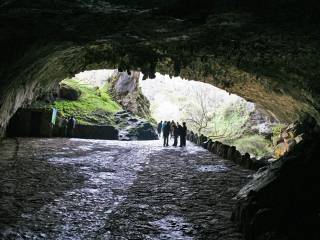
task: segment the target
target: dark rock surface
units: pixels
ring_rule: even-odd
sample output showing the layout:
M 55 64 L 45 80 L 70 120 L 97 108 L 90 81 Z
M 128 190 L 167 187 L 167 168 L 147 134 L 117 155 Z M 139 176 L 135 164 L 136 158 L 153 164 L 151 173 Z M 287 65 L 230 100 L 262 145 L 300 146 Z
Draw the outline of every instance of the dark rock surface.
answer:
M 160 141 L 130 142 L 70 139 L 7 139 L 0 144 L 0 239 L 79 239 L 83 240 L 104 239 L 116 240 L 121 239 L 171 239 L 178 240 L 201 239 L 242 240 L 242 236 L 230 219 L 231 211 L 235 206 L 234 196 L 248 180 L 248 176 L 251 172 L 215 156 L 213 160 L 211 153 L 188 142 L 186 148 L 163 148 Z
M 182 77 L 206 82 L 241 96 L 258 104 L 280 120 L 290 122 L 301 116 L 303 112 L 309 112 L 319 121 L 320 97 L 320 86 L 318 81 L 320 60 L 318 46 L 320 36 L 319 27 L 319 5 L 317 1 L 307 0 L 280 1 L 276 0 L 264 1 L 224 1 L 190 0 L 187 4 L 183 1 L 145 0 L 80 1 L 76 0 L 65 1 L 61 0 L 52 1 L 34 0 L 29 5 L 24 1 L 5 0 L 0 3 L 0 20 L 3 24 L 0 35 L 1 61 L 0 76 L 0 130 L 2 134 L 10 118 L 21 105 L 29 103 L 33 99 L 48 91 L 63 79 L 86 69 L 115 68 L 122 70 L 141 70 L 146 77 L 153 77 L 156 71 L 173 76 L 181 75 Z
M 141 118 L 135 117 L 133 113 L 129 111 L 121 111 L 115 114 L 115 120 L 118 126 L 119 130 L 119 140 L 125 141 L 136 140 L 157 140 L 158 136 L 153 125 L 149 122 L 146 120 Z
M 81 95 L 81 91 L 77 89 L 73 88 L 70 86 L 66 84 L 60 84 L 59 93 L 58 97 L 63 99 L 72 100 L 74 101 L 79 99 Z
M 110 126 L 92 125 L 81 125 L 77 124 L 75 129 L 73 137 L 77 138 L 92 139 L 98 139 L 113 140 L 117 140 L 119 132 L 118 131 L 114 126 Z
M 320 209 L 319 205 L 320 199 L 319 176 L 320 162 L 318 161 L 320 152 L 320 144 L 317 134 L 298 144 L 291 152 L 272 163 L 269 167 L 262 169 L 255 175 L 253 180 L 238 193 L 238 204 L 233 216 L 238 223 L 247 240 L 262 239 L 288 239 L 293 240 L 308 239 L 313 240 L 320 239 Z

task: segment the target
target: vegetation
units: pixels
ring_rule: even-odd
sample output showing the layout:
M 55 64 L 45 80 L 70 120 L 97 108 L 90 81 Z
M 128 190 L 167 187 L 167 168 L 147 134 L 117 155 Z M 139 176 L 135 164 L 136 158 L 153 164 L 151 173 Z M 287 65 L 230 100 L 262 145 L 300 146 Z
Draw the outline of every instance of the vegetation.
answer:
M 273 152 L 273 148 L 271 142 L 263 137 L 263 136 L 256 134 L 254 135 L 245 135 L 235 140 L 226 142 L 227 144 L 236 146 L 237 150 L 238 150 L 242 153 L 243 153 L 247 152 L 254 156 L 259 158 L 264 156 L 269 155 Z
M 235 146 L 242 152 L 248 152 L 252 155 L 258 157 L 272 153 L 272 143 L 263 136 L 258 134 L 253 127 L 256 123 L 251 120 L 251 114 L 256 111 L 254 105 L 235 95 L 231 95 L 226 92 L 207 84 L 192 81 L 188 81 L 177 78 L 171 79 L 159 75 L 155 80 L 147 80 L 140 83 L 143 93 L 150 101 L 152 114 L 158 121 L 163 120 L 174 120 L 179 122 L 186 121 L 189 129 L 198 134 L 203 134 L 213 139 Z
M 81 83 L 75 79 L 65 79 L 60 83 L 66 85 L 75 90 L 79 91 L 81 94 L 78 100 L 74 100 L 58 99 L 50 104 L 40 101 L 35 102 L 30 106 L 33 108 L 38 108 L 47 109 L 54 108 L 58 109 L 58 116 L 63 117 L 75 116 L 78 123 L 87 125 L 96 124 L 104 125 L 107 124 L 114 124 L 114 113 L 121 110 L 121 106 L 116 102 L 112 98 L 109 93 L 109 88 L 107 84 L 100 88 Z
M 89 85 L 83 84 L 78 81 L 74 79 L 65 79 L 62 83 L 80 91 L 82 96 L 76 101 L 67 100 L 63 99 L 58 100 L 53 103 L 53 107 L 57 108 L 61 116 L 65 117 L 73 115 L 75 116 L 79 123 L 86 124 L 109 124 L 113 123 L 113 113 L 114 113 L 122 109 L 111 97 L 108 92 L 109 90 L 107 85 L 103 86 L 102 88 L 92 87 Z

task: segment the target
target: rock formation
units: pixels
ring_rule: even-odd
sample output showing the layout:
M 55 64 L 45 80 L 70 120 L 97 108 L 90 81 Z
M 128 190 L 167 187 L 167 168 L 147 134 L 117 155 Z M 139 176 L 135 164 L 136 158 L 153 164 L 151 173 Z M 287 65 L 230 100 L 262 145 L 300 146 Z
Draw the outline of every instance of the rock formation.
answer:
M 151 123 L 146 120 L 141 118 L 137 118 L 132 112 L 128 111 L 120 111 L 115 114 L 115 120 L 118 126 L 119 130 L 119 140 L 125 141 L 134 140 L 157 140 L 158 136 L 154 128 Z
M 147 98 L 143 95 L 139 86 L 139 80 L 141 72 L 136 71 L 130 71 L 129 73 L 125 72 L 117 72 L 111 79 L 111 86 L 112 92 L 115 98 L 120 105 L 125 109 L 141 117 L 146 119 L 151 118 L 150 104 Z
M 0 4 L 0 20 L 2 24 L 0 35 L 0 137 L 4 135 L 5 130 L 10 119 L 19 108 L 52 89 L 58 82 L 83 70 L 103 68 L 125 70 L 139 70 L 147 77 L 153 78 L 156 71 L 166 74 L 207 82 L 256 103 L 276 118 L 284 122 L 292 122 L 308 113 L 319 123 L 320 117 L 320 55 L 319 46 L 320 38 L 319 19 L 320 11 L 318 2 L 314 0 L 264 1 L 243 0 L 217 1 L 197 0 L 183 1 L 151 0 L 131 0 L 45 1 L 41 0 L 25 1 L 4 0 Z M 239 195 L 239 206 L 234 215 L 247 239 L 282 239 L 320 239 L 319 232 L 319 156 L 320 145 L 317 132 L 306 139 L 301 136 L 302 141 L 253 180 Z M 222 144 L 215 142 L 211 148 L 213 152 L 229 153 Z M 282 144 L 290 150 L 294 141 L 284 135 Z M 249 156 L 239 157 L 234 162 L 247 162 Z M 200 142 L 200 137 L 194 134 L 189 138 L 196 142 Z
M 156 71 L 163 73 L 206 82 L 236 94 L 256 103 L 278 119 L 289 122 L 299 118 L 303 112 L 307 112 L 319 120 L 320 97 L 319 99 L 320 86 L 318 81 L 320 60 L 317 42 L 319 41 L 319 9 L 315 1 L 292 0 L 291 4 L 281 1 L 272 0 L 259 4 L 254 1 L 222 1 L 190 0 L 188 4 L 178 1 L 167 2 L 158 0 L 150 1 L 141 0 L 129 1 L 125 0 L 113 1 L 96 0 L 88 1 L 45 1 L 35 0 L 28 4 L 11 0 L 6 0 L 0 4 L 0 19 L 4 26 L 1 30 L 0 41 L 1 53 L 0 126 L 2 135 L 10 118 L 19 107 L 46 92 L 58 82 L 83 70 L 103 68 L 126 70 L 141 70 L 145 77 L 153 77 Z

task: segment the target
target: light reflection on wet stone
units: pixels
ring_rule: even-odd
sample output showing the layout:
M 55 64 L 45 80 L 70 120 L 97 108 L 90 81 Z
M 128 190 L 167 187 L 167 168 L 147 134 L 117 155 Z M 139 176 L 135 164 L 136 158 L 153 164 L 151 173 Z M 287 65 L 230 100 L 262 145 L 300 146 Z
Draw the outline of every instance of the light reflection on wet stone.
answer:
M 125 142 L 115 141 L 68 139 L 7 139 L 1 144 L 0 169 L 1 192 L 0 199 L 0 239 L 149 239 L 241 239 L 241 236 L 228 218 L 233 202 L 232 198 L 247 179 L 248 171 L 240 169 L 228 162 L 218 158 L 212 159 L 212 155 L 199 147 L 190 144 L 185 148 L 163 148 L 160 141 Z M 219 233 L 223 227 L 224 234 Z

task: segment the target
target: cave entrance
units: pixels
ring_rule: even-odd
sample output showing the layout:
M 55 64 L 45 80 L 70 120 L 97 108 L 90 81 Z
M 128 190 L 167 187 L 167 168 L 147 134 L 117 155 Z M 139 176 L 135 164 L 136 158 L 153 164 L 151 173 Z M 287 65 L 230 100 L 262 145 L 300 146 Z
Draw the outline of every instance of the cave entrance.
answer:
M 67 137 L 66 123 L 72 115 L 76 120 L 76 127 L 72 133 L 72 137 L 78 138 L 99 139 L 140 140 L 156 140 L 158 136 L 155 130 L 158 122 L 165 121 L 186 122 L 189 130 L 199 135 L 203 134 L 215 141 L 219 141 L 229 145 L 234 145 L 243 153 L 248 152 L 257 157 L 271 154 L 273 148 L 271 139 L 275 128 L 279 123 L 260 109 L 254 104 L 240 97 L 203 82 L 188 80 L 177 77 L 172 78 L 167 75 L 156 74 L 154 79 L 145 79 L 142 73 L 138 71 L 130 71 L 120 72 L 114 69 L 102 69 L 78 73 L 72 78 L 63 80 L 49 93 L 37 99 L 26 109 L 19 110 L 10 123 L 7 133 L 8 136 L 57 137 Z M 52 109 L 57 109 L 57 122 L 51 123 Z M 18 135 L 16 125 L 23 126 Z
M 198 81 L 189 80 L 156 73 L 156 78 L 143 80 L 141 75 L 139 84 L 143 94 L 147 98 L 150 103 L 150 107 L 151 115 L 157 122 L 164 121 L 186 122 L 189 130 L 199 135 L 203 134 L 213 140 L 222 142 L 229 145 L 234 145 L 243 153 L 248 152 L 254 156 L 259 157 L 272 154 L 273 148 L 271 140 L 274 128 L 280 125 L 276 120 L 254 104 L 234 94 L 229 93 L 212 85 Z

